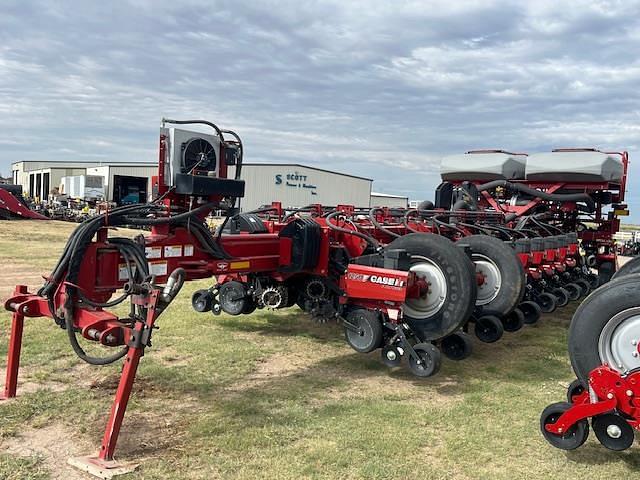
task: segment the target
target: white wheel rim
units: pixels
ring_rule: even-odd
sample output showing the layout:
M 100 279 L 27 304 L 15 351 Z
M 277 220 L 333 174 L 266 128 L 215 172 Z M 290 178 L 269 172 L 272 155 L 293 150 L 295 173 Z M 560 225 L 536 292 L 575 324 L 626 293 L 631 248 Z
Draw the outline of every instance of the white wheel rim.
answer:
M 476 274 L 480 274 L 483 276 L 484 280 L 482 284 L 477 287 L 477 294 L 476 305 L 480 306 L 485 305 L 493 301 L 498 296 L 502 284 L 502 280 L 500 270 L 494 262 L 486 256 L 479 254 L 473 254 L 472 259 L 475 265 Z
M 640 368 L 640 353 L 638 349 L 638 342 L 640 339 L 640 307 L 635 307 L 623 311 L 615 315 L 604 327 L 600 334 L 598 346 L 599 353 L 601 361 L 621 373 L 626 373 Z
M 428 285 L 428 290 L 426 294 L 418 298 L 411 298 L 406 301 L 404 307 L 404 313 L 412 318 L 421 319 L 426 319 L 431 317 L 437 313 L 442 307 L 446 301 L 448 289 L 445 275 L 441 268 L 430 259 L 420 256 L 412 256 L 412 264 L 410 271 L 415 273 L 418 278 L 426 281 Z

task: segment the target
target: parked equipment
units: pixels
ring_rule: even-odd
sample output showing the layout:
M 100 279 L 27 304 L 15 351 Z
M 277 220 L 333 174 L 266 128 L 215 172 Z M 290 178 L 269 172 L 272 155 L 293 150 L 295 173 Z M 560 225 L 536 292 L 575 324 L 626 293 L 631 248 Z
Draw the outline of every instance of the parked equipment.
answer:
M 470 331 L 487 344 L 499 340 L 505 331 L 515 331 L 539 319 L 540 313 L 585 295 L 600 279 L 589 268 L 596 265 L 606 281 L 615 268 L 603 271 L 602 265 L 616 258 L 608 249 L 608 233 L 617 228 L 616 215 L 603 216 L 603 206 L 613 203 L 622 208 L 625 175 L 619 183 L 604 180 L 593 183 L 563 181 L 549 185 L 521 179 L 525 155 L 473 152 L 480 159 L 510 159 L 473 178 L 475 172 L 454 173 L 438 187 L 435 204 L 424 202 L 420 209 L 358 208 L 344 204 L 329 208 L 318 204 L 286 212 L 278 202 L 253 212 L 238 214 L 234 206 L 245 191 L 241 176 L 243 152 L 239 135 L 204 120 L 180 121 L 164 119 L 160 133 L 158 176 L 154 178 L 154 202 L 121 206 L 84 221 L 73 233 L 57 265 L 37 294 L 20 285 L 5 306 L 13 315 L 4 398 L 15 397 L 24 317 L 50 317 L 67 332 L 72 349 L 84 361 L 99 366 L 125 358 L 125 364 L 99 455 L 75 460 L 75 464 L 87 469 L 114 469 L 113 455 L 139 361 L 150 341 L 155 322 L 178 293 L 185 281 L 215 277 L 212 287 L 195 292 L 191 302 L 195 311 L 241 315 L 263 308 L 280 309 L 297 305 L 318 321 L 339 320 L 344 326 L 346 342 L 359 353 L 380 350 L 384 364 L 396 367 L 404 357 L 410 371 L 421 378 L 434 375 L 440 367 L 442 354 L 459 361 L 471 353 Z M 133 240 L 109 236 L 110 228 L 121 224 L 152 228 L 151 235 Z M 84 350 L 80 339 L 119 349 L 115 354 L 97 358 Z M 204 218 L 214 210 L 226 212 L 227 218 L 214 234 L 207 226 Z M 204 124 L 214 132 L 210 135 L 176 129 L 173 125 Z M 129 317 L 120 318 L 107 310 L 129 299 L 131 306 Z M 596 219 L 588 226 L 583 222 L 585 211 Z M 593 260 L 580 255 L 579 240 Z M 227 178 L 227 167 L 235 166 L 235 178 Z M 506 166 L 516 163 L 512 173 L 505 174 Z M 626 173 L 626 153 L 622 157 Z

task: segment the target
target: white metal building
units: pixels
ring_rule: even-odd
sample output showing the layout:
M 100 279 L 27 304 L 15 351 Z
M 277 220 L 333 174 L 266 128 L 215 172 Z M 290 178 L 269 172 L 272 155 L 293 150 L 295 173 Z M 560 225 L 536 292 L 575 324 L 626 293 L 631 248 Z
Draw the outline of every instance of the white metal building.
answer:
M 286 208 L 303 207 L 310 204 L 321 204 L 326 206 L 351 205 L 358 207 L 380 206 L 407 207 L 408 197 L 371 192 L 373 179 L 298 164 L 244 163 L 241 177 L 246 181 L 245 196 L 240 203 L 241 211 L 249 211 L 278 200 Z M 39 162 L 23 161 L 12 164 L 14 183 L 22 185 L 25 196 L 47 200 L 49 193 L 56 188 L 60 192 L 63 177 L 102 177 L 103 181 L 105 200 L 120 203 L 146 202 L 152 195 L 152 176 L 157 175 L 157 163 Z M 81 184 L 77 178 L 69 178 L 64 181 Z M 235 169 L 231 166 L 228 177 L 234 177 Z
M 157 175 L 158 171 L 157 163 L 147 163 L 123 164 L 114 163 L 105 165 L 86 168 L 86 174 L 104 177 L 104 186 L 106 197 L 109 201 L 113 201 L 117 203 L 143 203 L 149 200 L 152 194 L 152 176 Z
M 99 164 L 95 162 L 73 162 L 21 161 L 12 164 L 12 179 L 14 184 L 22 185 L 24 194 L 26 196 L 43 200 L 47 199 L 51 190 L 59 186 L 63 177 L 68 176 L 81 175 L 85 174 L 87 167 Z
M 280 201 L 285 208 L 303 207 L 310 204 L 321 204 L 329 206 L 345 204 L 363 207 L 369 206 L 371 191 L 372 179 L 296 164 L 243 163 L 241 178 L 245 180 L 245 196 L 241 201 L 241 211 L 250 211 L 263 205 L 267 205 L 274 201 Z M 236 173 L 232 167 L 229 173 L 230 178 Z
M 396 207 L 405 208 L 409 205 L 409 200 L 407 196 L 403 196 L 380 193 L 375 192 L 371 192 L 370 201 L 370 207 Z

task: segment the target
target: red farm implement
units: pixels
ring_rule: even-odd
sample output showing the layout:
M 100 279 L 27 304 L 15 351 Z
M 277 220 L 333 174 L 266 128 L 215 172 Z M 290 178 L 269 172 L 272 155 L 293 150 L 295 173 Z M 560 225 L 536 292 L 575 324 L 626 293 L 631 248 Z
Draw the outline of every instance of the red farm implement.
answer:
M 329 208 L 318 204 L 298 209 L 284 209 L 277 203 L 241 215 L 235 208 L 237 199 L 243 196 L 242 143 L 238 135 L 209 122 L 164 120 L 160 134 L 158 175 L 154 179 L 155 200 L 147 204 L 120 207 L 81 223 L 70 237 L 61 258 L 41 289 L 31 293 L 20 285 L 4 306 L 13 316 L 4 398 L 14 397 L 16 393 L 24 318 L 49 316 L 67 333 L 72 350 L 85 362 L 101 366 L 124 358 L 124 367 L 99 454 L 75 460 L 75 464 L 93 472 L 115 471 L 114 451 L 140 358 L 150 343 L 155 322 L 178 293 L 185 281 L 213 278 L 212 287 L 196 292 L 191 300 L 195 311 L 244 315 L 261 308 L 278 309 L 297 305 L 317 320 L 341 320 L 349 346 L 362 353 L 380 350 L 384 364 L 397 367 L 404 358 L 410 371 L 421 378 L 434 375 L 441 365 L 441 352 L 457 361 L 471 354 L 470 328 L 482 342 L 497 342 L 505 331 L 514 331 L 539 319 L 541 313 L 587 294 L 599 282 L 612 274 L 615 255 L 609 248 L 610 234 L 619 226 L 614 213 L 602 213 L 609 204 L 623 210 L 624 180 L 547 183 L 493 173 L 487 177 L 466 171 L 457 179 L 445 174 L 434 203 L 424 203 L 417 209 L 362 208 L 344 205 Z M 151 235 L 132 239 L 109 236 L 109 227 L 124 225 L 151 227 Z M 113 354 L 96 358 L 81 347 L 89 340 L 118 350 Z M 212 211 L 227 211 L 226 221 L 212 234 L 204 220 Z M 201 124 L 213 129 L 210 136 L 173 127 L 181 124 Z M 120 318 L 108 310 L 129 299 L 130 315 Z M 227 167 L 235 165 L 235 178 L 227 178 Z M 511 154 L 492 152 L 502 162 Z M 591 271 L 591 266 L 600 268 L 600 277 Z

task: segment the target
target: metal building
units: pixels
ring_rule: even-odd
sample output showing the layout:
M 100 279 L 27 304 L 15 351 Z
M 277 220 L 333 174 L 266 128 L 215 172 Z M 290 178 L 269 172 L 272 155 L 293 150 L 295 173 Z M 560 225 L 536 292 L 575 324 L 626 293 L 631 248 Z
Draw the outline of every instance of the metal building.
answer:
M 104 178 L 104 187 L 107 201 L 112 201 L 118 204 L 129 203 L 143 203 L 151 199 L 152 191 L 152 176 L 157 175 L 158 168 L 156 163 L 119 164 L 113 163 L 111 164 L 86 168 L 86 175 L 100 176 Z
M 403 196 L 387 194 L 375 192 L 371 192 L 370 201 L 370 207 L 394 207 L 405 208 L 409 205 L 409 200 L 407 196 Z
M 42 200 L 47 200 L 52 189 L 59 187 L 63 177 L 68 176 L 81 175 L 85 174 L 87 167 L 99 164 L 96 162 L 81 162 L 29 161 L 20 161 L 12 164 L 12 179 L 14 184 L 18 185 L 22 185 L 24 195 L 30 197 Z
M 245 180 L 245 196 L 241 201 L 241 211 L 250 211 L 263 205 L 267 205 L 274 201 L 280 201 L 285 208 L 303 207 L 310 204 L 322 204 L 328 206 L 335 206 L 341 204 L 345 204 L 363 207 L 368 207 L 370 202 L 372 179 L 296 164 L 248 163 L 243 163 L 241 178 Z M 233 176 L 236 172 L 231 168 L 228 176 Z

